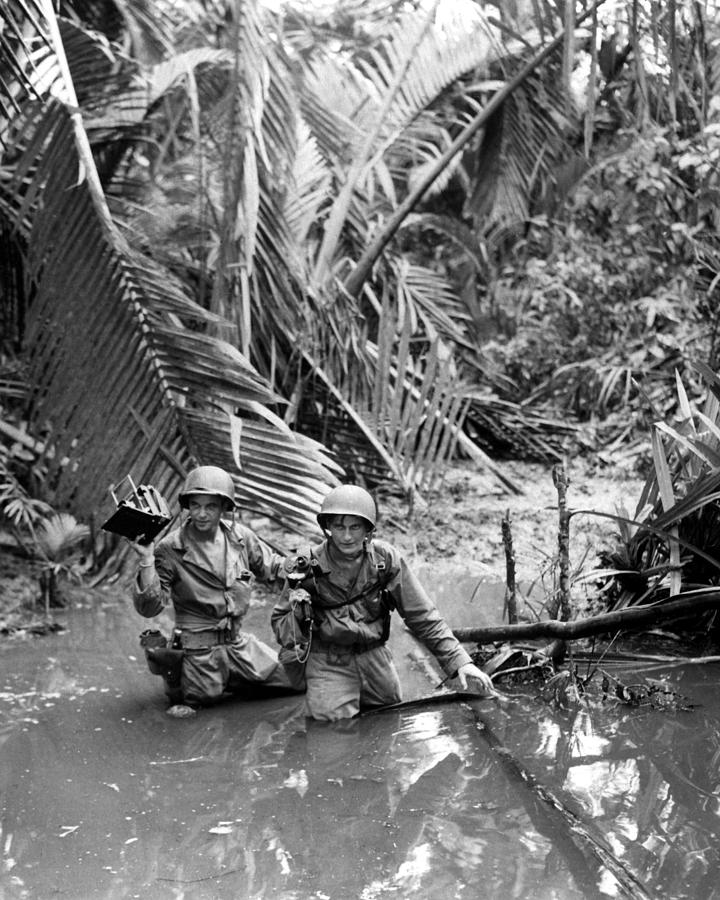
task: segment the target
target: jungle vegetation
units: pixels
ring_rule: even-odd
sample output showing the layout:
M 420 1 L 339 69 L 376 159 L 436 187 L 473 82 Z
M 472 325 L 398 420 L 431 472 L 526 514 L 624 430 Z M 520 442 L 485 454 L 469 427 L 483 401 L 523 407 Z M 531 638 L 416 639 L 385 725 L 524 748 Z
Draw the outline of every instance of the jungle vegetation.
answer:
M 127 473 L 172 497 L 190 465 L 209 462 L 232 470 L 243 508 L 306 529 L 325 491 L 342 479 L 407 495 L 432 490 L 449 458 L 471 458 L 515 491 L 501 464 L 507 456 L 560 461 L 566 452 L 632 453 L 649 474 L 642 506 L 652 531 L 629 521 L 620 558 L 607 564 L 641 573 L 643 595 L 670 572 L 677 589 L 682 546 L 708 547 L 720 494 L 718 172 L 720 153 L 720 26 L 717 2 L 638 0 L 341 0 L 323 3 L 246 0 L 7 0 L 0 11 L 0 514 L 13 528 L 33 530 L 56 509 L 86 521 Z M 709 550 L 687 578 L 712 583 L 718 569 Z

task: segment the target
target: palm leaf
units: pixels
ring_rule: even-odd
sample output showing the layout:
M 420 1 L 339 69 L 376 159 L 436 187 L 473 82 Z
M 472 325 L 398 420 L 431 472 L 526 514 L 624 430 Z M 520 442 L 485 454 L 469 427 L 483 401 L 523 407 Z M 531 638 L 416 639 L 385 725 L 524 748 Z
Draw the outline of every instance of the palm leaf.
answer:
M 707 444 L 697 438 L 687 437 L 663 422 L 655 423 L 656 429 L 665 433 L 672 438 L 679 447 L 682 447 L 689 451 L 688 456 L 695 458 L 703 467 L 708 464 L 714 467 L 720 467 L 720 454 Z
M 197 179 L 199 191 L 205 190 L 211 219 L 219 223 L 213 237 L 218 247 L 218 262 L 247 255 L 243 267 L 247 281 L 222 277 L 215 280 L 215 293 L 227 294 L 226 317 L 234 310 L 236 329 L 253 360 L 274 382 L 277 365 L 288 362 L 294 341 L 310 330 L 314 357 L 320 349 L 319 380 L 332 384 L 338 396 L 329 391 L 326 397 L 356 406 L 351 415 L 346 407 L 342 412 L 357 424 L 362 420 L 373 375 L 368 354 L 376 333 L 376 322 L 344 297 L 333 297 L 325 284 L 318 287 L 317 297 L 303 289 L 307 268 L 318 243 L 306 239 L 329 203 L 332 170 L 322 152 L 326 144 L 300 121 L 292 131 L 297 147 L 309 149 L 301 164 L 297 154 L 289 175 L 290 189 L 280 198 L 275 189 L 274 166 L 253 165 L 260 187 L 253 204 L 251 239 L 243 228 L 243 242 L 231 247 L 228 231 L 237 231 L 237 223 L 221 221 L 224 209 L 242 209 L 245 220 L 248 216 L 236 184 L 234 200 L 222 184 L 205 185 Z M 463 344 L 467 315 L 442 278 L 427 269 L 401 262 L 386 266 L 381 276 L 413 323 L 413 331 Z M 465 36 L 445 43 L 463 51 L 433 58 L 443 75 L 419 73 L 425 83 L 407 88 L 399 74 L 418 64 L 400 38 L 393 63 L 376 58 L 381 80 L 394 77 L 395 88 L 385 87 L 380 103 L 387 105 L 390 130 L 382 136 L 376 133 L 380 145 L 394 134 L 398 148 L 404 143 L 403 128 L 418 121 L 418 103 L 437 95 L 439 84 L 447 85 L 448 73 L 467 69 L 468 59 L 477 64 L 478 48 Z M 385 194 L 391 193 L 390 177 L 380 155 L 370 153 L 348 202 L 342 251 L 351 256 L 370 226 L 369 204 L 360 202 L 363 192 L 369 197 L 376 190 L 372 172 L 377 172 Z M 355 90 L 336 91 L 338 96 L 362 106 L 370 90 L 378 95 L 371 68 L 355 68 L 342 82 Z M 424 452 L 441 456 L 454 444 L 451 428 L 446 435 L 442 429 L 424 445 Z M 229 133 L 220 105 L 212 113 L 210 132 L 216 136 Z M 338 134 L 342 129 L 346 142 L 357 139 L 357 127 L 335 115 Z M 227 166 L 203 149 L 205 170 L 225 172 Z M 208 73 L 198 71 L 198 93 L 201 98 Z M 292 395 L 300 384 L 292 385 L 286 370 L 283 389 Z M 278 121 L 262 122 L 263 131 L 279 131 Z M 316 300 L 319 321 L 308 326 Z M 277 107 L 291 118 L 295 111 L 287 105 Z M 398 111 L 394 125 L 389 110 L 393 104 Z M 271 141 L 257 139 L 258 146 L 273 147 Z M 278 156 L 292 158 L 289 145 Z M 318 110 L 319 104 L 306 103 L 303 109 Z M 388 458 L 392 458 L 396 449 L 387 444 Z M 275 106 L 269 103 L 263 106 L 263 116 Z M 253 243 L 252 259 L 247 258 L 250 238 Z M 390 439 L 384 432 L 375 432 L 381 441 Z M 250 342 L 251 331 L 261 339 Z M 224 281 L 225 291 L 217 286 Z
M 354 296 L 359 294 L 379 256 L 409 213 L 413 211 L 429 187 L 460 150 L 464 148 L 479 129 L 487 124 L 503 105 L 562 43 L 566 35 L 561 31 L 538 50 L 500 89 L 496 90 L 485 106 L 453 141 L 451 145 L 430 169 L 425 177 L 406 198 L 388 219 L 363 252 L 352 271 L 344 280 L 345 292 Z M 576 25 L 593 13 L 605 0 L 596 1 L 577 18 Z
M 479 273 L 486 273 L 488 265 L 487 255 L 484 248 L 478 239 L 476 232 L 462 222 L 450 216 L 427 213 L 413 213 L 408 215 L 400 229 L 411 228 L 425 229 L 440 234 L 461 250 L 473 264 Z
M 646 570 L 666 559 L 666 546 L 670 547 L 671 591 L 677 591 L 680 579 L 680 546 L 691 552 L 682 559 L 683 576 L 687 582 L 715 578 L 717 550 L 717 503 L 720 496 L 720 456 L 716 450 L 720 429 L 717 420 L 718 376 L 702 364 L 695 366 L 707 383 L 708 393 L 702 412 L 696 411 L 681 381 L 677 375 L 678 406 L 682 419 L 680 428 L 674 428 L 663 422 L 657 422 L 652 434 L 654 471 L 648 476 L 638 507 L 647 507 L 640 525 L 632 535 L 623 535 L 624 551 L 619 555 L 626 559 L 644 560 Z M 662 435 L 670 438 L 669 453 L 663 445 Z
M 340 409 L 346 418 L 356 429 L 375 457 L 375 466 L 378 459 L 386 472 L 398 481 L 405 492 L 409 494 L 412 490 L 412 485 L 406 482 L 400 465 L 372 427 L 354 405 L 346 400 L 319 364 L 305 352 L 304 357 L 311 373 L 311 378 L 319 382 L 330 401 Z
M 465 329 L 469 316 L 446 279 L 438 273 L 426 267 L 411 264 L 405 258 L 395 259 L 390 258 L 386 276 L 390 290 L 394 295 L 399 306 L 413 322 L 412 332 L 429 336 L 432 341 L 437 334 L 460 348 L 473 349 L 465 335 Z M 399 328 L 403 327 L 405 315 L 399 314 Z
M 386 295 L 381 309 L 378 329 L 379 341 L 376 348 L 367 348 L 375 360 L 374 387 L 370 407 L 365 410 L 365 420 L 392 455 L 395 470 L 402 472 L 402 480 L 408 493 L 429 489 L 437 480 L 444 464 L 455 448 L 470 401 L 458 379 L 453 356 L 439 338 L 432 341 L 427 351 L 415 360 L 410 352 L 411 319 L 407 316 L 400 327 L 396 310 L 392 309 Z
M 165 494 L 174 491 L 188 466 L 198 462 L 227 462 L 230 445 L 230 416 L 250 407 L 256 416 L 257 404 L 275 404 L 278 398 L 239 351 L 185 326 L 215 320 L 189 298 L 180 283 L 153 261 L 130 250 L 113 223 L 94 175 L 94 167 L 77 122 L 61 102 L 48 100 L 41 106 L 26 104 L 21 140 L 14 140 L 13 176 L 0 187 L 0 212 L 27 244 L 26 274 L 35 291 L 28 313 L 25 343 L 33 389 L 32 422 L 48 428 L 48 445 L 53 451 L 49 475 L 56 503 L 82 513 L 98 506 L 105 489 L 132 471 L 137 481 L 153 481 Z M 294 435 L 278 432 L 295 467 L 287 472 L 282 492 L 272 492 L 267 476 L 255 485 L 251 469 L 240 485 L 249 508 L 268 515 L 278 502 L 277 514 L 296 525 L 314 523 L 312 512 L 336 477 L 337 468 L 318 446 Z
M 431 26 L 432 10 L 421 21 L 415 14 L 400 22 L 380 46 L 371 50 L 368 58 L 359 63 L 355 79 L 368 85 L 362 106 L 357 102 L 356 108 L 346 107 L 347 118 L 355 122 L 359 139 L 352 149 L 353 162 L 345 176 L 336 200 L 326 222 L 314 277 L 316 284 L 321 282 L 334 258 L 350 211 L 354 192 L 361 185 L 368 191 L 368 181 L 385 152 L 436 98 L 440 92 L 467 71 L 487 63 L 492 50 L 487 27 L 449 36 L 438 34 Z
M 652 433 L 652 445 L 653 457 L 661 501 L 666 512 L 674 506 L 675 500 L 672 481 L 662 441 L 656 429 Z M 670 538 L 669 542 L 670 552 L 670 563 L 673 570 L 670 575 L 671 583 L 671 595 L 680 592 L 681 582 L 681 574 L 679 570 L 680 562 L 680 549 L 676 539 L 678 535 L 678 525 L 673 525 L 669 527 Z
M 40 549 L 47 558 L 54 561 L 58 560 L 69 551 L 88 538 L 90 530 L 87 526 L 80 523 L 72 515 L 65 513 L 59 513 L 42 522 L 36 530 L 36 538 Z

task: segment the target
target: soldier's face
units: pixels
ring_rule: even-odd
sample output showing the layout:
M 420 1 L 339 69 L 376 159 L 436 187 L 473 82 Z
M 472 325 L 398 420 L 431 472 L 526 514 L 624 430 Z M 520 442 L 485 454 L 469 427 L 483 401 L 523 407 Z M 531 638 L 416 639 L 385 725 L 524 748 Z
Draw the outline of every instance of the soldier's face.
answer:
M 219 524 L 223 509 L 223 503 L 220 497 L 205 495 L 190 495 L 188 502 L 188 510 L 193 528 L 201 534 L 207 534 L 214 533 Z
M 332 543 L 341 555 L 352 558 L 358 555 L 363 550 L 363 543 L 367 533 L 367 526 L 362 518 L 352 515 L 334 516 L 328 524 L 328 529 Z

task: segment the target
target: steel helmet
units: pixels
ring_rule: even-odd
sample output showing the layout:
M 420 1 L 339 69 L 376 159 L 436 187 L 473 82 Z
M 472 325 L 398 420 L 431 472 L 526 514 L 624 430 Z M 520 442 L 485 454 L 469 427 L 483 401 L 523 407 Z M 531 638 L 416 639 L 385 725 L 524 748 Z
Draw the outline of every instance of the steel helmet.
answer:
M 322 529 L 327 528 L 327 521 L 331 516 L 353 515 L 364 519 L 369 525 L 371 530 L 375 528 L 377 515 L 375 502 L 370 494 L 364 489 L 355 485 L 342 485 L 330 491 L 324 499 L 320 511 L 316 517 Z
M 186 477 L 183 487 L 179 495 L 180 506 L 184 509 L 188 508 L 190 495 L 198 494 L 219 496 L 228 502 L 230 508 L 235 507 L 235 490 L 232 478 L 224 469 L 214 466 L 199 466 L 190 471 Z

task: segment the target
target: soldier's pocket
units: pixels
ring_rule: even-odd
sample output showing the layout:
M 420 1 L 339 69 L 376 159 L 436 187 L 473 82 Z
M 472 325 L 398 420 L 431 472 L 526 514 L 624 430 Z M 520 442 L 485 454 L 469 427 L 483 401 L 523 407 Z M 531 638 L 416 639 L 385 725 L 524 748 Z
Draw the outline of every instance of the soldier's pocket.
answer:
M 305 674 L 307 649 L 307 645 L 298 645 L 294 648 L 281 648 L 278 655 L 281 664 L 293 689 L 302 690 L 306 687 L 306 681 Z

